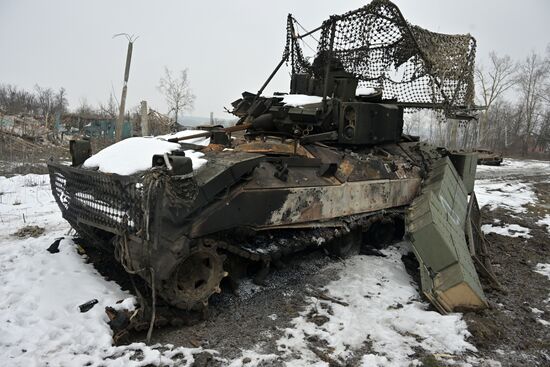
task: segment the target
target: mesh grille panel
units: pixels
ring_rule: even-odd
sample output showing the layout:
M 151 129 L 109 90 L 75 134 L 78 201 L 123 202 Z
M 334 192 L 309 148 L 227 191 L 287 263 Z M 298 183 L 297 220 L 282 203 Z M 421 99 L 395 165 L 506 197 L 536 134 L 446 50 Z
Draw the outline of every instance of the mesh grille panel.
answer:
M 144 215 L 141 204 L 143 196 L 142 184 L 140 176 L 123 176 L 106 174 L 69 167 L 54 163 L 49 163 L 50 179 L 53 193 L 56 200 L 63 213 L 64 218 L 68 220 L 72 226 L 78 229 L 79 223 L 89 224 L 117 233 L 137 234 L 141 229 Z

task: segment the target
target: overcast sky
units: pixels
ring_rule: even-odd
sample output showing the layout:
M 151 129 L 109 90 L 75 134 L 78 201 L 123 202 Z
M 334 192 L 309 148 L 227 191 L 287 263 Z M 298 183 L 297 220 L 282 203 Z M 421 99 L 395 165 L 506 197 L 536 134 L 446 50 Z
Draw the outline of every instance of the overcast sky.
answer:
M 189 69 L 189 78 L 196 100 L 193 115 L 207 117 L 212 110 L 216 117 L 224 118 L 223 110 L 245 90 L 256 92 L 280 59 L 284 46 L 287 14 L 291 12 L 305 28 L 313 29 L 332 14 L 338 14 L 364 6 L 369 1 L 317 0 L 313 1 L 283 0 L 271 1 L 249 0 L 179 0 L 175 1 L 109 0 L 78 1 L 74 0 L 0 0 L 0 83 L 9 83 L 30 89 L 36 84 L 55 88 L 66 87 L 71 108 L 75 108 L 83 97 L 92 105 L 107 101 L 114 87 L 116 98 L 120 97 L 127 43 L 123 38 L 111 39 L 114 34 L 122 32 L 140 35 L 135 44 L 128 88 L 127 106 L 137 106 L 141 100 L 147 100 L 152 108 L 166 113 L 167 108 L 157 86 L 165 65 L 174 70 Z M 482 62 L 491 50 L 522 60 L 531 50 L 543 53 L 550 40 L 550 0 L 395 0 L 407 20 L 412 23 L 436 32 L 472 34 L 478 41 L 477 63 Z M 288 91 L 288 70 L 283 69 L 267 91 Z M 309 39 L 308 43 L 315 47 L 315 42 Z

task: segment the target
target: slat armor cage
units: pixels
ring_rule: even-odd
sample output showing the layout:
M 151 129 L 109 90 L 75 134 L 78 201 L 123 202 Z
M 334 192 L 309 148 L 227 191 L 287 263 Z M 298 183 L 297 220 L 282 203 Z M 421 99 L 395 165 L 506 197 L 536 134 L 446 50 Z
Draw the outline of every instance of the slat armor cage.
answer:
M 143 225 L 144 211 L 142 207 L 143 197 L 143 190 L 142 177 L 138 175 L 123 176 L 114 174 L 106 174 L 101 172 L 81 169 L 50 162 L 48 166 L 53 195 L 61 210 L 64 218 L 81 234 L 92 238 L 96 236 L 96 231 L 92 231 L 90 227 L 95 227 L 116 234 L 127 234 L 138 235 Z

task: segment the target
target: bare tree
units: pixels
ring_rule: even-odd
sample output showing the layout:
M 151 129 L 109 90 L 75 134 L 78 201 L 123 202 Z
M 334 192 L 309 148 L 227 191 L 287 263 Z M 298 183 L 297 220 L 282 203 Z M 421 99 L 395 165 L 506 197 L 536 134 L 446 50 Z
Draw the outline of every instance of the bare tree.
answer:
M 478 143 L 484 144 L 488 127 L 488 114 L 489 110 L 495 101 L 516 84 L 517 80 L 514 76 L 518 68 L 508 55 L 500 57 L 494 52 L 490 52 L 489 57 L 490 62 L 487 72 L 481 66 L 477 67 L 475 71 L 476 79 L 480 88 L 481 99 L 486 109 L 480 119 L 480 127 L 478 131 Z
M 91 105 L 89 105 L 86 98 L 82 97 L 79 101 L 79 105 L 76 110 L 75 112 L 79 115 L 84 116 L 91 116 L 95 114 L 95 112 Z
M 42 116 L 48 120 L 48 117 L 58 112 L 63 113 L 68 109 L 68 103 L 65 88 L 60 88 L 56 94 L 51 88 L 44 88 L 35 84 L 34 92 L 30 92 L 12 85 L 4 85 L 0 84 L 0 109 L 9 114 L 30 114 Z
M 169 108 L 169 113 L 174 111 L 176 124 L 178 121 L 179 111 L 189 111 L 193 109 L 195 97 L 190 88 L 187 73 L 187 69 L 182 70 L 179 72 L 179 76 L 174 77 L 171 71 L 166 66 L 164 76 L 160 79 L 158 88 L 165 98 Z
M 54 112 L 61 114 L 65 113 L 66 112 L 68 108 L 68 104 L 67 95 L 65 88 L 61 87 L 58 91 L 54 98 Z
M 37 111 L 37 106 L 34 94 L 22 89 L 20 89 L 13 85 L 8 84 L 6 85 L 0 85 L 0 107 L 6 114 L 20 114 L 33 113 Z
M 520 93 L 520 102 L 523 112 L 523 116 L 521 123 L 523 128 L 521 132 L 522 136 L 522 152 L 524 155 L 527 153 L 530 141 L 542 115 L 543 100 L 542 96 L 547 85 L 550 74 L 550 59 L 541 57 L 533 51 L 520 66 L 518 74 L 518 89 Z
M 39 108 L 39 114 L 45 117 L 46 121 L 47 121 L 53 107 L 54 93 L 51 88 L 42 88 L 38 84 L 34 86 L 35 91 L 37 107 Z
M 112 93 L 111 93 L 108 101 L 106 104 L 100 103 L 99 106 L 99 113 L 104 116 L 111 119 L 116 119 L 119 111 L 118 110 L 118 105 Z

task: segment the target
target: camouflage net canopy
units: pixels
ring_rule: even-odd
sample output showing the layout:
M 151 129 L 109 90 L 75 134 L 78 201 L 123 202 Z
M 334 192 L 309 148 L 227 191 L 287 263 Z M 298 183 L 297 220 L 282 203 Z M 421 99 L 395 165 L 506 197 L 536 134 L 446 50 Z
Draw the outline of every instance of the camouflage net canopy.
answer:
M 410 24 L 404 18 L 397 6 L 388 0 L 374 0 L 363 8 L 338 16 L 333 16 L 322 23 L 320 37 L 315 59 L 324 58 L 328 54 L 332 63 L 339 63 L 346 71 L 355 75 L 359 80 L 359 85 L 382 90 L 384 99 L 413 104 L 433 103 L 440 105 L 447 113 L 474 106 L 474 82 L 473 78 L 476 42 L 470 35 L 450 35 L 435 33 Z M 308 62 L 303 55 L 299 40 L 302 36 L 297 36 L 294 27 L 293 20 L 290 15 L 287 30 L 287 43 L 285 49 L 284 58 L 290 61 L 293 73 L 307 73 L 316 77 L 322 77 L 321 70 L 315 66 L 319 61 Z

